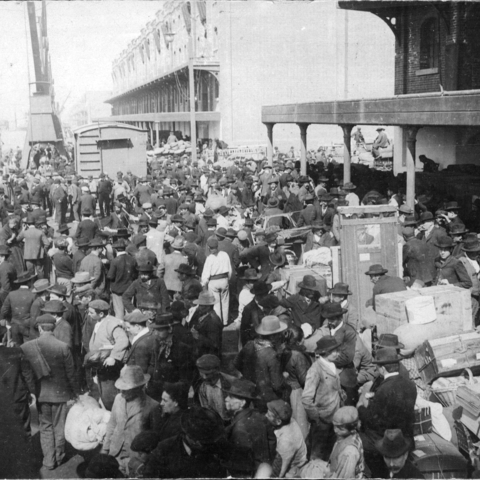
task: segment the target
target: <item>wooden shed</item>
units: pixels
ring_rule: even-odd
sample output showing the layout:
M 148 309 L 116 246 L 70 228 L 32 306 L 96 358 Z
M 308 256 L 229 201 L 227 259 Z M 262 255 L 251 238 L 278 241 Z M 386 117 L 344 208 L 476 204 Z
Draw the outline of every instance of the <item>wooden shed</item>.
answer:
M 92 176 L 97 179 L 101 172 L 108 173 L 111 178 L 115 178 L 118 171 L 126 172 L 130 171 L 135 175 L 141 177 L 146 176 L 147 172 L 146 148 L 147 144 L 147 131 L 133 126 L 121 123 L 96 123 L 82 126 L 74 130 L 75 146 L 75 165 L 77 173 L 85 177 Z

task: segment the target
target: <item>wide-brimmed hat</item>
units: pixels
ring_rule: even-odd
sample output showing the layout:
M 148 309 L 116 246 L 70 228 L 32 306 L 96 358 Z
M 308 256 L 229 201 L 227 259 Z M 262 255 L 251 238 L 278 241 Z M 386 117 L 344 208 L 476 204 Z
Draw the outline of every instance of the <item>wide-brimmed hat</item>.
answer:
M 277 266 L 281 266 L 285 264 L 286 260 L 286 255 L 282 252 L 278 250 L 277 250 L 269 255 L 269 259 L 272 264 Z
M 382 275 L 388 273 L 388 269 L 386 269 L 380 264 L 375 264 L 370 266 L 368 271 L 364 273 L 367 275 L 372 276 Z
M 255 282 L 251 290 L 251 293 L 255 295 L 266 295 L 270 292 L 271 286 L 262 281 L 258 280 L 260 281 Z
M 375 130 L 378 131 L 385 130 L 385 128 L 383 127 L 379 127 Z
M 11 254 L 11 251 L 9 247 L 5 245 L 0 245 L 0 255 L 7 256 Z
M 352 293 L 349 288 L 348 284 L 341 282 L 337 282 L 329 292 L 330 294 L 339 295 L 352 295 Z
M 232 238 L 233 239 L 237 237 L 237 233 L 233 228 L 229 228 L 226 233 L 226 237 Z
M 347 312 L 348 310 L 342 307 L 340 303 L 327 301 L 324 305 L 323 305 L 321 313 L 322 317 L 327 318 L 325 319 L 333 318 L 341 316 Z
M 145 385 L 150 379 L 150 374 L 144 374 L 142 368 L 137 365 L 123 367 L 120 373 L 120 377 L 118 379 L 115 383 L 115 387 L 120 390 L 129 390 Z
M 46 279 L 40 279 L 35 282 L 33 286 L 32 293 L 40 293 L 47 290 L 50 286 L 50 284 L 48 280 Z
M 252 281 L 256 281 L 261 278 L 261 274 L 259 274 L 254 268 L 245 270 L 243 277 L 240 277 L 240 279 L 252 282 Z
M 463 241 L 462 250 L 466 252 L 476 252 L 480 251 L 480 241 L 477 239 L 473 240 Z
M 381 334 L 378 340 L 376 343 L 377 348 L 384 348 L 391 347 L 400 350 L 406 348 L 403 344 L 398 341 L 398 336 L 394 334 L 390 334 L 386 333 L 388 334 Z
M 15 283 L 24 283 L 36 277 L 37 276 L 36 273 L 34 273 L 30 271 L 24 271 L 19 274 L 14 282 Z
M 126 249 L 127 245 L 128 247 L 128 242 L 123 238 L 118 238 L 112 245 L 112 247 L 116 249 Z
M 208 292 L 201 292 L 197 300 L 193 300 L 192 304 L 199 305 L 215 305 L 216 301 L 215 296 L 212 294 Z
M 216 442 L 225 435 L 225 431 L 222 418 L 217 413 L 212 410 L 198 406 L 193 406 L 183 413 L 181 420 L 181 427 L 183 432 L 191 439 L 202 444 L 212 444 Z
M 377 349 L 375 361 L 373 359 L 373 363 L 380 365 L 399 363 L 401 358 L 397 353 L 397 348 L 393 347 L 385 347 L 378 350 Z
M 327 228 L 322 220 L 314 220 L 312 223 L 311 228 L 312 226 L 312 230 L 321 230 Z
M 449 229 L 449 235 L 453 236 L 454 235 L 461 235 L 465 234 L 469 232 L 469 230 L 465 228 L 465 225 L 461 224 L 453 224 Z
M 256 394 L 256 384 L 246 379 L 241 378 L 233 380 L 229 388 L 221 388 L 226 394 L 227 396 L 230 395 L 244 399 L 250 400 L 254 400 L 258 398 Z
M 439 237 L 435 243 L 435 246 L 439 248 L 454 248 L 454 243 L 452 238 L 448 236 L 444 235 L 444 236 Z
M 70 227 L 66 224 L 60 224 L 58 228 L 58 232 L 62 234 L 63 233 L 68 233 Z
M 418 223 L 414 215 L 409 215 L 405 217 L 405 221 L 403 222 L 403 226 L 412 226 L 417 224 Z
M 47 313 L 53 313 L 58 314 L 62 313 L 66 311 L 66 307 L 61 300 L 51 300 L 47 302 L 46 302 L 44 306 L 40 309 L 44 312 Z
M 405 204 L 403 204 L 399 207 L 399 211 L 400 213 L 410 215 L 408 214 L 413 214 L 414 210 L 412 208 Z
M 390 458 L 396 458 L 401 456 L 410 450 L 412 446 L 412 440 L 409 438 L 404 436 L 400 429 L 386 429 L 383 438 L 375 442 L 375 446 L 378 451 L 385 457 Z
M 269 315 L 262 318 L 260 323 L 255 329 L 256 333 L 260 335 L 271 335 L 285 331 L 289 327 L 286 323 L 282 321 L 276 316 L 272 315 Z
M 298 285 L 298 288 L 301 289 L 301 288 L 315 291 L 318 291 L 318 286 L 315 277 L 311 275 L 305 275 L 302 280 Z
M 89 272 L 76 272 L 74 277 L 71 280 L 72 283 L 88 283 L 93 281 L 94 279 L 95 278 L 90 276 Z
M 65 297 L 68 296 L 67 291 L 67 286 L 65 286 L 57 283 L 48 288 L 49 292 Z
M 173 317 L 172 313 L 158 313 L 155 318 L 155 322 L 150 327 L 157 330 L 169 328 L 175 323 L 173 321 Z
M 215 235 L 220 238 L 223 239 L 225 238 L 227 234 L 227 230 L 223 227 L 219 227 L 215 232 Z
M 141 272 L 152 272 L 154 271 L 154 267 L 152 263 L 150 262 L 141 262 L 137 267 L 138 271 Z
M 344 184 L 343 187 L 344 190 L 352 190 L 356 189 L 356 187 L 352 182 L 348 182 Z
M 98 238 L 93 238 L 89 243 L 89 247 L 93 248 L 104 247 L 105 247 L 105 245 L 102 240 Z
M 330 352 L 338 348 L 340 345 L 335 338 L 329 335 L 325 335 L 327 336 L 323 336 L 319 341 L 318 340 L 316 346 L 315 353 L 320 354 L 325 354 Z
M 174 241 L 171 246 L 173 249 L 177 250 L 181 250 L 184 248 L 185 244 L 185 240 L 183 237 L 179 236 L 175 237 Z
M 185 263 L 181 264 L 179 266 L 175 271 L 178 273 L 180 273 L 192 276 L 196 274 L 195 273 L 192 267 Z
M 84 247 L 90 246 L 89 245 L 90 242 L 89 239 L 84 237 L 80 237 L 77 241 L 77 245 L 79 248 Z

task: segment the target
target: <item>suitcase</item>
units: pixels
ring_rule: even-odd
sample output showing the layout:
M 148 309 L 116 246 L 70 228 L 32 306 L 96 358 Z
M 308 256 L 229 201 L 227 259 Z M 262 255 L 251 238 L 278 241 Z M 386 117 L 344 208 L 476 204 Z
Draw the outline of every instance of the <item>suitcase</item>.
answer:
M 428 384 L 438 377 L 460 375 L 464 369 L 470 368 L 475 376 L 480 373 L 480 334 L 472 332 L 426 341 L 415 351 L 415 359 L 420 374 L 423 380 Z
M 467 478 L 468 462 L 456 447 L 451 443 L 434 433 L 430 433 L 420 435 L 415 437 L 415 449 L 412 453 L 414 463 L 426 479 L 434 479 Z

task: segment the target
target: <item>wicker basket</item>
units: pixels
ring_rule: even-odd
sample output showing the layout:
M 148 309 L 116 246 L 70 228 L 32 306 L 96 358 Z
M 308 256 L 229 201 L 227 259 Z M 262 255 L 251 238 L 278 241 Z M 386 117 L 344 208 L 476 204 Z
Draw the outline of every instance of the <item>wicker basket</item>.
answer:
M 431 392 L 434 393 L 440 402 L 445 407 L 453 406 L 456 402 L 456 393 L 458 388 L 462 386 L 469 386 L 477 384 L 477 380 L 473 375 L 472 371 L 468 368 L 464 370 L 468 375 L 468 380 L 462 376 L 456 377 L 441 377 L 434 381 L 430 387 Z

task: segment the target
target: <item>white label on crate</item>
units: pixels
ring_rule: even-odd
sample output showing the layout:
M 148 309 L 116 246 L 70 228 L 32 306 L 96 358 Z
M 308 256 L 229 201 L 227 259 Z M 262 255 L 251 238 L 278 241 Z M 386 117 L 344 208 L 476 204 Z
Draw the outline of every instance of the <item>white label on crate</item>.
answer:
M 363 262 L 368 261 L 370 261 L 370 253 L 360 253 L 359 256 L 359 261 Z
M 420 450 L 415 450 L 413 451 L 413 455 L 414 455 L 420 458 L 426 455 L 426 453 L 424 451 Z
M 447 368 L 449 368 L 454 366 L 457 364 L 457 360 L 453 358 L 449 358 L 451 359 L 445 359 L 441 360 L 441 363 L 442 367 Z

